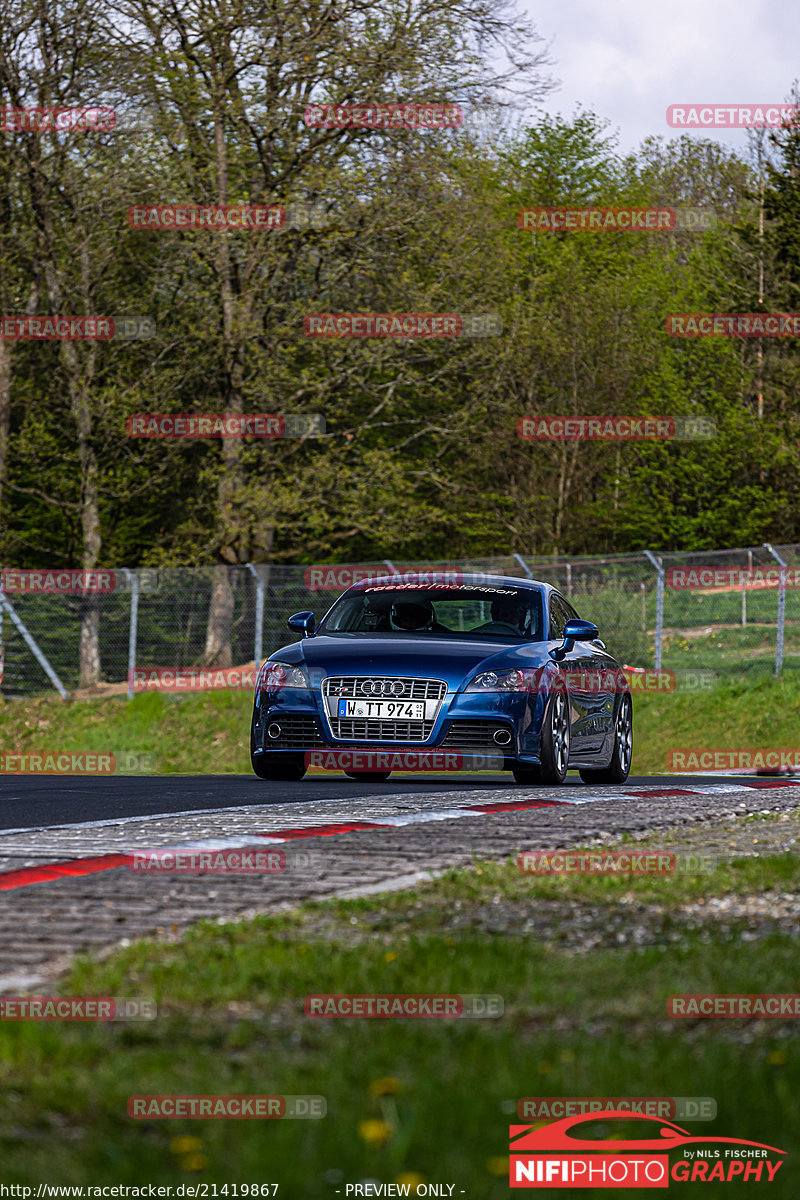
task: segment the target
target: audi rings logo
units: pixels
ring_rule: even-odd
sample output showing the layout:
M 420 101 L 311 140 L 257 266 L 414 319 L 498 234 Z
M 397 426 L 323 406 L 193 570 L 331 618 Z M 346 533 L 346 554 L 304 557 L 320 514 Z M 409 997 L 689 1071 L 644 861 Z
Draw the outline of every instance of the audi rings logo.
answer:
M 368 679 L 361 682 L 359 686 L 359 690 L 362 695 L 376 695 L 393 696 L 398 697 L 403 695 L 405 688 L 404 682 L 400 680 L 382 679 Z

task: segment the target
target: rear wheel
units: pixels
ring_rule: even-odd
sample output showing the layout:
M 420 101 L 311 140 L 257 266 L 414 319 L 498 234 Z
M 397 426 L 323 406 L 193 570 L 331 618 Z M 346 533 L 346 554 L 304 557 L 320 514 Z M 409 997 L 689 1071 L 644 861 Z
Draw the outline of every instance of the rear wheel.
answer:
M 633 732 L 632 723 L 632 704 L 629 695 L 622 695 L 615 724 L 614 748 L 611 762 L 608 767 L 599 770 L 581 769 L 580 774 L 582 781 L 587 784 L 619 784 L 625 782 L 628 777 L 631 765 Z
M 383 782 L 389 778 L 391 773 L 390 771 L 344 771 L 345 775 L 349 778 L 359 781 L 377 783 Z

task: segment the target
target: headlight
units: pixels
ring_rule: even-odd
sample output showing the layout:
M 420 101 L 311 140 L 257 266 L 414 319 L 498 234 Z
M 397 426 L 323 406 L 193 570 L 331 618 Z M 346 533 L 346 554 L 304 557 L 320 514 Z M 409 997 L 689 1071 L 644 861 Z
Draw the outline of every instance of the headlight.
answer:
M 484 671 L 475 676 L 465 688 L 465 692 L 522 692 L 537 691 L 539 687 L 540 671 L 532 668 Z
M 296 688 L 306 689 L 310 686 L 303 670 L 295 665 L 272 661 L 268 661 L 262 666 L 256 685 L 256 691 L 263 690 L 275 691 L 287 688 Z

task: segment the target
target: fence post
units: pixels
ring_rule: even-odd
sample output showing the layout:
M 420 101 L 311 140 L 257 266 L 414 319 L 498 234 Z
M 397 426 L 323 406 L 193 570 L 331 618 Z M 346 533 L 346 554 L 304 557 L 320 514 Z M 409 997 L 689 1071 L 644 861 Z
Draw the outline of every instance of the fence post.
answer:
M 645 555 L 656 570 L 657 576 L 656 618 L 655 633 L 655 669 L 660 671 L 662 663 L 663 629 L 664 587 L 665 573 L 662 560 L 657 558 L 648 550 L 644 550 Z
M 131 587 L 131 601 L 128 650 L 128 685 L 127 697 L 130 701 L 134 695 L 134 685 L 136 662 L 138 622 L 139 587 L 138 575 L 126 568 L 122 569 Z
M 746 591 L 747 582 L 752 579 L 752 571 L 753 567 L 752 554 L 752 550 L 748 550 L 748 566 L 747 575 L 742 582 L 742 614 L 741 623 L 743 627 L 747 625 Z
M 533 575 L 530 569 L 523 559 L 520 554 L 514 552 L 513 556 L 522 568 L 526 575 L 528 579 L 532 579 Z
M 0 591 L 0 609 L 5 609 L 31 651 L 60 695 L 63 701 L 68 699 L 68 694 L 55 671 L 2 591 Z
M 263 581 L 252 563 L 246 563 L 247 567 L 256 580 L 256 598 L 255 621 L 254 654 L 255 672 L 259 671 L 261 663 L 263 644 L 264 587 Z
M 776 655 L 775 674 L 776 678 L 783 668 L 785 620 L 786 583 L 786 570 L 788 565 L 771 544 L 764 542 L 764 546 L 779 564 L 779 583 L 777 617 Z

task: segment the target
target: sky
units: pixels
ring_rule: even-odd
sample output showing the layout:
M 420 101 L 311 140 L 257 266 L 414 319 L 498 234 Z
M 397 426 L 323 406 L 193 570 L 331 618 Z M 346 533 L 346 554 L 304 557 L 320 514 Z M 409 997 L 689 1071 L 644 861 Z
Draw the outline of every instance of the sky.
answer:
M 635 149 L 646 135 L 679 136 L 666 122 L 666 107 L 678 103 L 758 104 L 785 102 L 794 80 L 800 77 L 800 0 L 554 0 L 520 0 L 520 6 L 533 21 L 540 36 L 550 45 L 551 73 L 562 85 L 540 104 L 539 111 L 570 117 L 578 103 L 609 119 L 619 133 L 619 150 L 624 153 Z M 747 145 L 744 131 L 721 129 L 697 131 L 695 137 L 712 137 L 743 153 Z

